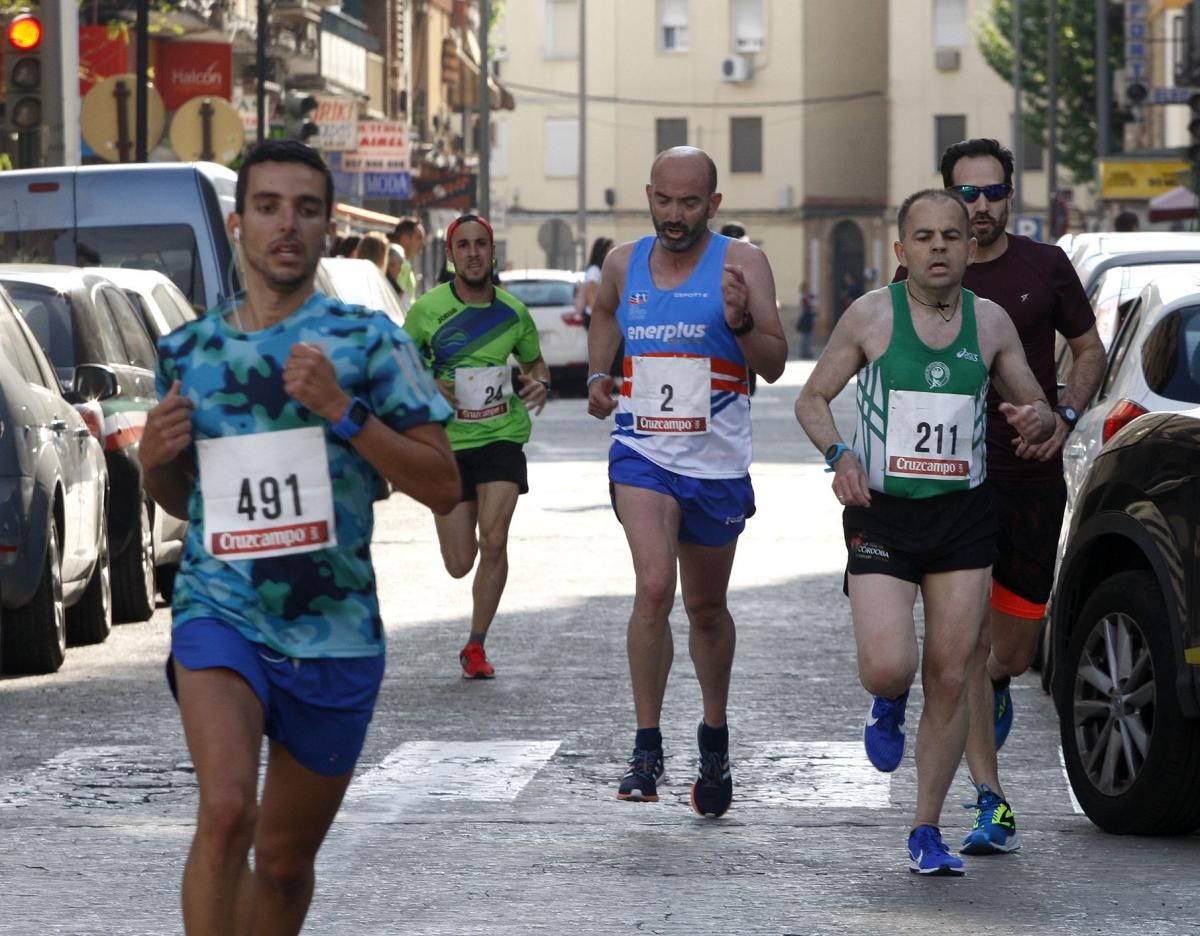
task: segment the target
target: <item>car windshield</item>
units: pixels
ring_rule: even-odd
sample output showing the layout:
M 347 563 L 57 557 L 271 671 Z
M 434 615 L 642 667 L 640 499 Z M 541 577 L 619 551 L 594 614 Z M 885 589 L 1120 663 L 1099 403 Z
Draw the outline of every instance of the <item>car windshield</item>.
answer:
M 528 307 L 563 306 L 573 306 L 576 286 L 569 281 L 536 279 L 506 281 L 502 287 Z
M 69 302 L 64 296 L 47 287 L 17 281 L 7 280 L 4 285 L 34 335 L 59 373 L 75 367 L 73 327 Z
M 189 225 L 150 225 L 136 226 L 118 226 L 79 228 L 77 242 L 68 228 L 0 232 L 0 255 L 15 263 L 49 263 L 76 266 L 108 266 L 159 271 L 170 277 L 194 306 L 204 307 L 204 295 L 198 251 L 193 231 Z
M 1142 288 L 1167 273 L 1194 270 L 1195 264 L 1145 264 L 1113 268 L 1105 273 L 1095 288 L 1092 300 L 1098 334 L 1106 348 L 1110 347 L 1121 323 L 1120 315 L 1125 301 L 1141 292 Z

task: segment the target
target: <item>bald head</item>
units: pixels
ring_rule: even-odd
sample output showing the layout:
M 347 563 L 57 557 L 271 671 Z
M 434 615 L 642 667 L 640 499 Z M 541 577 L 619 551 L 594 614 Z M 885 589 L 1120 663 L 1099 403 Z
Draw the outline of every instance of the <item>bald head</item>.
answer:
M 657 156 L 652 164 L 650 175 L 650 184 L 654 187 L 661 172 L 684 173 L 703 172 L 705 176 L 707 194 L 711 196 L 717 191 L 718 179 L 715 163 L 707 153 L 700 149 L 688 146 L 676 146 L 663 151 Z

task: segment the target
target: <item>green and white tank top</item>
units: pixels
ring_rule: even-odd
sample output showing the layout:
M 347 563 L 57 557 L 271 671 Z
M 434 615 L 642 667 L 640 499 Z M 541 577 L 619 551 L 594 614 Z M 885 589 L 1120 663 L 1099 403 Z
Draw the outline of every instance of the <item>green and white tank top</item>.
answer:
M 882 355 L 859 371 L 857 387 L 858 421 L 852 446 L 868 476 L 870 489 L 914 500 L 977 487 L 985 478 L 985 453 L 986 397 L 990 379 L 978 342 L 973 293 L 963 288 L 961 326 L 957 338 L 942 350 L 930 349 L 916 334 L 903 281 L 890 286 L 893 314 L 892 339 Z

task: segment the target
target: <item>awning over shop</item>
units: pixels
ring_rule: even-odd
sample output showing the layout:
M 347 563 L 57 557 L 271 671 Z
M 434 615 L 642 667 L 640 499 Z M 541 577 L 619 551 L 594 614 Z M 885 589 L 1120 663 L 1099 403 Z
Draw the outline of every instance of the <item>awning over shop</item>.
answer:
M 1192 219 L 1197 217 L 1200 200 L 1194 192 L 1186 186 L 1180 185 L 1151 198 L 1148 203 L 1148 220 L 1153 223 Z
M 469 29 L 461 31 L 462 41 L 458 48 L 458 57 L 461 63 L 458 84 L 455 95 L 457 106 L 477 108 L 479 103 L 480 62 L 482 57 L 476 35 Z M 511 110 L 515 108 L 515 101 L 512 95 L 494 76 L 489 74 L 488 81 L 490 107 L 494 110 Z
M 387 234 L 391 233 L 400 219 L 387 214 L 370 210 L 344 203 L 335 203 L 333 215 L 336 220 L 352 224 L 360 228 L 377 231 Z

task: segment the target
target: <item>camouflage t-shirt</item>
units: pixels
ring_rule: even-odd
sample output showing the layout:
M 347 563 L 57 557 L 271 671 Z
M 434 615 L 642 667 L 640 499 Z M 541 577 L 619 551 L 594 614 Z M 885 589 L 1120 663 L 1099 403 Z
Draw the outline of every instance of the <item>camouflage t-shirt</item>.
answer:
M 339 384 L 347 394 L 365 400 L 374 415 L 398 433 L 429 422 L 447 422 L 452 415 L 407 335 L 383 313 L 347 306 L 316 293 L 286 320 L 259 332 L 243 333 L 227 323 L 221 307 L 165 336 L 160 342 L 157 381 L 160 398 L 179 379 L 183 396 L 192 401 L 193 442 L 188 452 L 196 458 L 198 476 L 188 503 L 189 528 L 173 597 L 174 627 L 203 616 L 224 619 L 248 638 L 294 658 L 376 656 L 385 651 L 370 551 L 374 502 L 383 485 L 379 474 L 353 447 L 333 434 L 328 423 L 286 394 L 281 375 L 291 348 L 297 341 L 319 345 L 335 367 Z M 311 551 L 279 553 L 312 527 L 288 523 L 292 510 L 302 520 L 316 498 L 292 474 L 296 438 L 304 438 L 304 456 L 315 459 L 332 519 L 320 528 L 336 535 L 336 545 L 312 547 Z M 226 457 L 205 484 L 204 455 L 218 447 L 232 448 L 235 458 Z M 207 513 L 242 531 L 257 523 L 254 533 L 238 538 L 206 529 Z M 279 470 L 265 476 L 247 465 L 263 456 Z M 221 501 L 209 494 L 216 485 L 236 496 Z M 243 557 L 229 559 L 225 541 Z
M 508 358 L 513 355 L 522 366 L 534 363 L 541 355 L 537 327 L 525 306 L 517 298 L 498 288 L 491 303 L 486 305 L 467 304 L 457 296 L 452 283 L 445 283 L 424 294 L 408 311 L 404 325 L 438 380 L 452 383 L 458 404 L 456 417 L 446 430 L 454 451 L 480 447 L 498 441 L 527 442 L 532 430 L 528 412 L 512 384 Z

